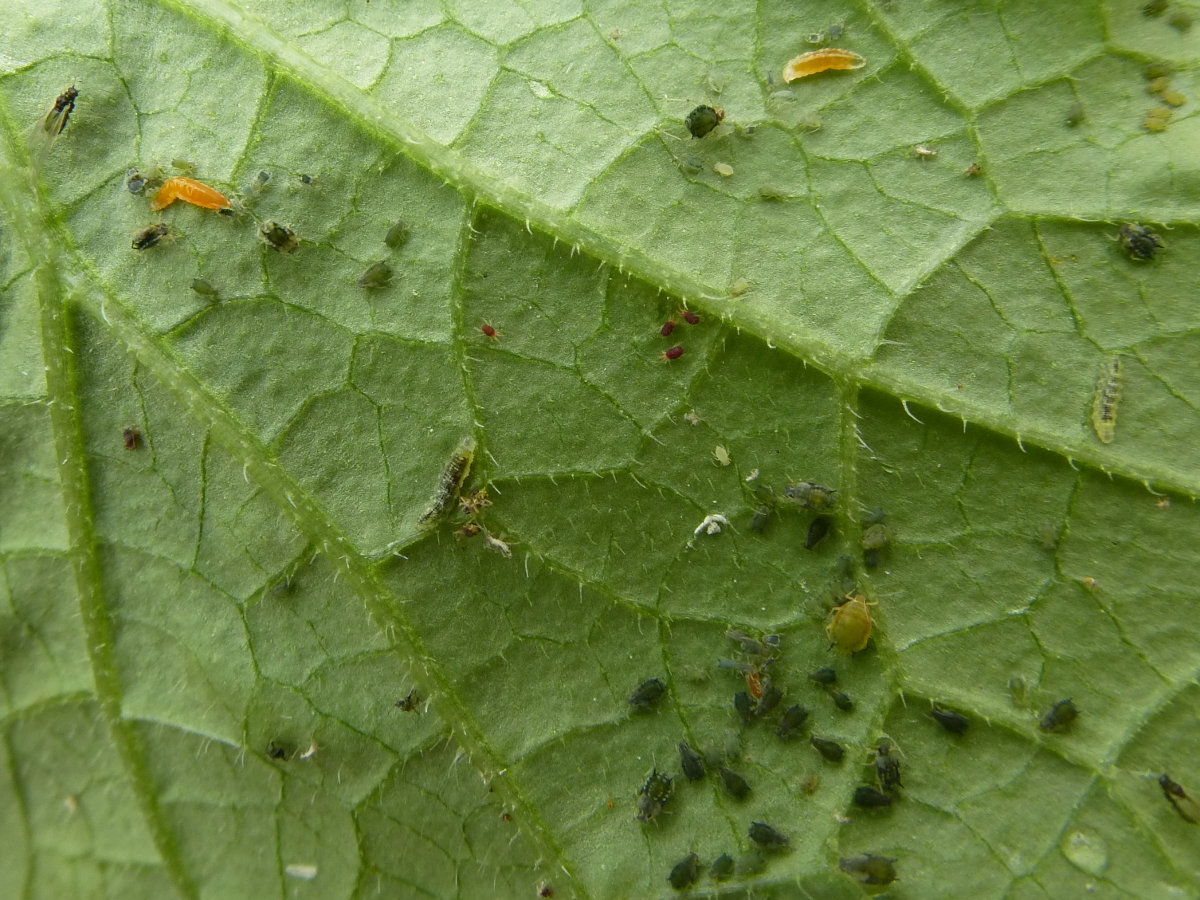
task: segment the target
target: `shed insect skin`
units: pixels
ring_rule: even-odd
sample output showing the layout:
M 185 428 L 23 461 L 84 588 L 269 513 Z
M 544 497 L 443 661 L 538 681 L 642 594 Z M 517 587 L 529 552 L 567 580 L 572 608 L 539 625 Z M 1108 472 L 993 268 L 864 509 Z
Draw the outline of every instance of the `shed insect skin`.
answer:
M 1133 223 L 1124 223 L 1119 227 L 1118 238 L 1122 246 L 1129 254 L 1131 259 L 1144 261 L 1155 259 L 1157 252 L 1165 246 L 1157 234 L 1144 225 Z M 1170 109 L 1167 113 L 1164 119 L 1170 116 Z
M 783 69 L 783 80 L 788 83 L 815 74 L 831 70 L 852 70 L 861 68 L 867 64 L 865 58 L 855 52 L 834 48 L 825 48 L 802 54 L 790 60 Z
M 414 688 L 403 698 L 395 703 L 395 707 L 405 712 L 409 713 L 418 711 L 423 698 L 419 694 L 415 688 Z
M 1121 380 L 1123 365 L 1120 356 L 1115 356 L 1103 362 L 1097 381 L 1091 414 L 1091 422 L 1098 439 L 1103 443 L 1107 444 L 1114 441 L 1116 414 L 1121 397 Z
M 468 437 L 460 445 L 441 474 L 435 492 L 431 507 L 418 521 L 420 527 L 430 527 L 449 512 L 458 494 L 470 471 L 474 453 L 474 441 Z
M 1165 797 L 1184 820 L 1192 824 L 1200 824 L 1200 805 L 1185 790 L 1180 784 L 1172 780 L 1165 772 L 1158 779 L 1158 783 L 1162 790 Z
M 222 210 L 231 208 L 230 201 L 220 191 L 191 177 L 177 176 L 166 180 L 156 193 L 150 204 L 151 211 L 158 211 L 180 200 L 199 207 L 211 210 Z
M 141 442 L 141 432 L 135 427 L 127 427 L 122 431 L 123 442 L 123 446 L 126 451 L 135 451 L 139 449 Z

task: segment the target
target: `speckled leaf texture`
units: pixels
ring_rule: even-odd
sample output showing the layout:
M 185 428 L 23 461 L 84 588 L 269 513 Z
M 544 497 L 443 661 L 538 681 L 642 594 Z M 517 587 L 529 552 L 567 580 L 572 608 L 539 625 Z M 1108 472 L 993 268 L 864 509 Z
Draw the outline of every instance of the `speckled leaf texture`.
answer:
M 1055 900 L 1062 898 L 1200 898 L 1200 831 L 1163 796 L 1162 773 L 1200 796 L 1200 212 L 1200 6 L 1176 0 L 558 0 L 4 0 L 0 5 L 0 898 L 247 898 L 727 898 Z M 775 713 L 743 725 L 732 698 L 748 686 L 730 630 L 780 637 L 765 676 L 786 695 Z M 831 650 L 824 624 L 840 598 L 859 593 L 875 620 L 866 648 L 848 657 Z M 232 217 L 184 203 L 149 209 L 158 181 L 188 174 L 235 199 Z M 427 520 L 456 452 L 474 443 L 464 498 L 485 487 L 489 503 Z M 822 45 L 856 51 L 866 65 L 783 83 L 784 63 Z M 1123 372 L 1113 441 L 1101 443 L 1091 421 L 1098 374 L 1116 356 Z M 882 739 L 902 769 L 885 808 L 854 805 Z M 836 489 L 825 539 L 806 549 L 814 513 L 782 495 L 804 480 Z M 637 793 L 654 769 L 674 775 L 674 795 L 650 822 L 637 821 Z M 865 853 L 894 859 L 895 883 L 863 886 L 838 866 Z M 1117 237 L 1123 223 L 1146 225 L 1164 244 L 1153 259 L 1134 259 Z M 80 94 L 62 135 L 46 141 L 42 118 L 69 85 Z M 699 140 L 683 120 L 700 103 L 724 109 L 724 123 Z M 300 248 L 281 254 L 257 236 L 269 220 L 293 229 Z M 685 780 L 676 747 L 684 739 L 708 758 L 705 778 Z M 790 843 L 752 857 L 751 822 L 773 825 Z M 1057 733 L 1039 727 L 1050 705 L 1070 698 L 1079 718 Z M 797 703 L 810 717 L 792 739 L 776 736 L 781 710 Z M 929 715 L 934 703 L 964 715 L 970 727 L 954 735 Z M 737 801 L 715 774 L 720 764 L 745 777 L 750 795 Z M 647 710 L 627 700 L 650 677 L 667 689 Z M 136 232 L 161 221 L 170 232 L 154 247 L 131 249 Z M 807 676 L 831 666 L 851 710 Z M 694 884 L 667 876 L 692 851 L 701 860 Z M 863 554 L 876 508 L 891 540 Z M 839 741 L 846 758 L 825 761 L 809 737 Z M 739 863 L 723 882 L 708 869 L 725 852 Z M 381 261 L 391 277 L 360 278 Z

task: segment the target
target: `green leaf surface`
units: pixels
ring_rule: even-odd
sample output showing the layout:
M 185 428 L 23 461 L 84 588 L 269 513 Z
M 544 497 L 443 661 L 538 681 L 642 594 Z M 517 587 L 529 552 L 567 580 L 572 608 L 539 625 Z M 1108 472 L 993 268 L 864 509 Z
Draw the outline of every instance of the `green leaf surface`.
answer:
M 839 870 L 838 859 L 871 853 L 896 859 L 892 898 L 1200 898 L 1200 832 L 1163 797 L 1162 772 L 1200 794 L 1200 637 L 1197 633 L 1200 221 L 1200 32 L 1181 19 L 1200 10 L 1176 0 L 1157 18 L 1129 0 L 821 0 L 756 4 L 417 0 L 13 0 L 0 6 L 0 847 L 0 897 L 632 898 L 676 896 L 666 876 L 692 851 L 702 859 L 697 894 L 847 900 L 870 891 Z M 739 656 L 728 629 L 781 636 L 769 677 L 811 715 L 796 739 L 776 736 L 778 713 L 744 727 L 731 701 L 749 682 L 717 661 Z M 126 185 L 130 168 L 157 179 L 190 174 L 236 199 L 234 217 L 179 202 L 159 212 Z M 835 26 L 866 66 L 783 84 L 782 66 Z M 823 624 L 850 590 L 868 599 L 875 629 L 860 653 L 833 653 Z M 902 768 L 890 807 L 866 810 L 851 802 L 885 737 Z M 750 823 L 769 822 L 791 842 L 721 883 L 706 874 L 715 857 L 751 853 Z M 1090 421 L 1099 372 L 1114 355 L 1123 361 L 1115 439 L 1102 444 Z M 805 549 L 814 514 L 781 496 L 801 480 L 836 488 L 829 536 Z M 1167 66 L 1176 105 L 1164 131 L 1147 131 L 1150 65 Z M 675 775 L 673 798 L 651 823 L 635 820 L 637 793 L 654 769 Z M 1153 260 L 1134 260 L 1115 237 L 1123 222 L 1148 224 L 1166 244 Z M 460 512 L 448 463 L 473 446 L 464 495 L 486 486 L 491 506 Z M 864 552 L 864 515 L 879 507 L 892 537 L 873 567 Z M 80 98 L 52 147 L 40 122 L 70 84 Z M 691 140 L 682 119 L 701 102 L 724 108 L 723 125 Z M 300 249 L 279 254 L 256 236 L 269 219 L 295 230 Z M 1060 734 L 1038 727 L 1052 703 L 1071 698 L 1080 717 Z M 708 776 L 692 784 L 680 773 L 679 740 L 708 756 Z M 854 708 L 844 712 L 807 673 L 831 665 Z M 948 733 L 928 713 L 933 702 L 968 716 L 966 734 Z M 742 774 L 751 792 L 739 802 L 721 787 L 717 764 Z M 667 688 L 650 710 L 626 700 L 649 677 Z M 133 234 L 158 221 L 171 231 L 158 245 L 134 252 Z M 840 764 L 817 755 L 812 734 L 845 745 Z M 359 277 L 382 261 L 391 277 L 364 287 Z M 409 240 L 384 243 L 399 220 Z

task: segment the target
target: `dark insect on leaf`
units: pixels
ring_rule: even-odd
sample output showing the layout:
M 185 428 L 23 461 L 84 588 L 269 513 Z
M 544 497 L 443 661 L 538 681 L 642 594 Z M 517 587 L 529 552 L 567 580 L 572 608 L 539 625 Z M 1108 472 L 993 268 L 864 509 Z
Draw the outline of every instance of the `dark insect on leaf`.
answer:
M 1145 226 L 1134 223 L 1124 223 L 1119 227 L 1118 234 L 1121 245 L 1129 254 L 1132 260 L 1153 260 L 1164 245 L 1158 235 Z
M 294 231 L 287 226 L 272 220 L 267 220 L 259 225 L 258 233 L 261 240 L 277 252 L 284 254 L 292 253 L 300 246 L 300 240 Z
M 808 674 L 808 679 L 816 683 L 827 687 L 836 684 L 837 680 L 837 675 L 835 670 L 829 667 L 823 667 Z
M 683 890 L 691 886 L 699 877 L 700 860 L 697 854 L 690 853 L 673 867 L 668 877 L 669 884 L 676 890 Z
M 840 763 L 844 757 L 845 750 L 840 744 L 834 741 L 815 736 L 811 736 L 810 741 L 811 745 L 816 749 L 825 760 L 836 763 Z
M 1193 824 L 1200 824 L 1200 804 L 1189 795 L 1181 785 L 1171 779 L 1166 773 L 1159 777 L 1158 782 L 1163 791 L 1165 797 L 1172 805 L 1184 820 Z
M 158 244 L 162 237 L 170 233 L 170 228 L 161 222 L 142 229 L 136 233 L 132 241 L 132 249 L 139 251 L 150 248 Z
M 135 194 L 140 193 L 144 188 L 148 179 L 137 168 L 131 168 L 126 170 L 126 188 L 130 193 Z
M 809 711 L 799 705 L 793 705 L 784 712 L 776 729 L 776 735 L 781 738 L 786 739 L 793 737 L 804 725 L 809 715 Z
M 764 679 L 762 695 L 754 709 L 754 715 L 760 718 L 764 717 L 774 710 L 783 697 L 784 693 L 782 689 L 772 683 L 770 678 Z
M 856 805 L 866 808 L 878 808 L 890 806 L 893 802 L 890 796 L 874 787 L 866 785 L 861 785 L 854 790 L 853 801 Z
M 667 320 L 660 329 L 660 336 L 666 337 L 670 335 L 676 327 L 676 323 L 672 320 Z
M 1069 109 L 1065 119 L 1066 124 L 1071 127 L 1076 127 L 1081 124 L 1086 120 L 1086 114 L 1082 103 L 1076 102 Z
M 57 97 L 52 107 L 43 120 L 42 127 L 46 134 L 53 136 L 60 135 L 67 125 L 70 116 L 74 109 L 76 100 L 79 94 L 78 90 L 72 85 Z
M 403 221 L 398 221 L 388 229 L 384 241 L 385 245 L 391 249 L 397 249 L 405 245 L 411 237 L 411 230 L 408 224 Z
M 291 755 L 288 749 L 280 743 L 275 741 L 270 741 L 266 749 L 266 754 L 270 759 L 279 760 L 287 759 Z
M 661 813 L 673 793 L 673 781 L 669 776 L 654 769 L 651 775 L 639 792 L 637 800 L 637 812 L 634 817 L 640 821 L 648 823 Z
M 744 800 L 749 794 L 751 789 L 747 781 L 740 775 L 725 767 L 720 767 L 718 771 L 724 787 L 731 796 L 738 800 Z
M 815 548 L 818 543 L 826 537 L 829 532 L 832 525 L 832 519 L 826 516 L 818 516 L 811 522 L 807 531 L 804 548 L 811 550 Z
M 128 451 L 134 451 L 140 448 L 141 434 L 137 428 L 131 427 L 127 427 L 122 431 L 124 449 Z
M 891 747 L 888 742 L 882 741 L 876 747 L 874 765 L 877 779 L 881 788 L 888 792 L 895 787 L 902 787 L 900 763 L 891 753 Z
M 395 703 L 395 706 L 405 712 L 413 712 L 417 711 L 422 699 L 416 689 L 412 689 L 405 697 Z
M 679 312 L 682 317 L 688 324 L 693 325 L 699 324 L 700 320 L 699 316 L 695 313 L 689 310 L 684 309 Z
M 888 546 L 894 538 L 894 532 L 887 526 L 880 523 L 871 525 L 863 531 L 862 544 L 865 550 L 882 549 Z
M 1166 11 L 1169 5 L 1168 0 L 1150 0 L 1142 6 L 1142 12 L 1145 17 L 1152 18 L 1162 16 Z
M 545 900 L 554 896 L 553 886 L 548 882 L 542 880 L 537 887 L 537 896 Z
M 740 691 L 734 695 L 734 706 L 742 721 L 743 725 L 748 726 L 753 723 L 754 719 L 753 707 L 748 691 Z
M 934 706 L 929 713 L 941 727 L 955 734 L 963 734 L 969 729 L 969 721 L 965 716 L 953 711 Z
M 703 760 L 702 756 L 685 742 L 681 741 L 678 746 L 682 770 L 689 781 L 698 781 L 703 779 L 705 773 Z
M 685 119 L 685 124 L 690 134 L 695 138 L 699 139 L 704 137 L 716 128 L 724 118 L 724 110 L 706 105 L 700 105 L 691 111 Z
M 675 346 L 663 352 L 662 359 L 666 361 L 672 361 L 678 359 L 683 355 L 684 349 L 682 346 Z
M 258 187 L 263 187 L 271 180 L 271 174 L 265 170 L 259 172 L 256 178 L 255 182 Z
M 636 709 L 645 710 L 652 708 L 667 689 L 662 681 L 656 678 L 652 678 L 645 681 L 638 686 L 628 699 L 628 703 Z
M 709 870 L 709 876 L 715 880 L 720 881 L 726 880 L 733 875 L 735 862 L 732 856 L 728 854 L 721 854 L 713 863 Z
M 753 513 L 750 524 L 750 529 L 755 532 L 760 534 L 765 532 L 769 524 L 771 512 L 770 507 L 766 506 L 762 506 Z
M 835 705 L 840 710 L 846 712 L 851 712 L 854 708 L 854 702 L 845 692 L 838 690 L 830 690 L 829 694 Z
M 300 174 L 298 177 L 302 184 L 307 185 L 311 185 L 314 181 L 314 177 L 307 174 Z
M 873 569 L 878 567 L 881 561 L 882 553 L 880 549 L 869 549 L 864 551 L 864 565 L 869 569 Z
M 794 501 L 801 507 L 820 511 L 831 508 L 835 502 L 836 490 L 810 482 L 802 482 L 798 484 L 785 486 L 784 495 Z
M 766 849 L 778 849 L 788 846 L 790 840 L 771 825 L 760 822 L 753 822 L 749 829 L 749 837 L 757 844 Z
M 843 858 L 839 859 L 839 869 L 863 884 L 872 885 L 889 885 L 897 878 L 895 867 L 896 858 L 885 857 L 867 854 L 859 857 Z
M 1071 699 L 1066 699 L 1055 702 L 1040 721 L 1039 726 L 1045 733 L 1061 733 L 1067 731 L 1080 713 Z
M 368 290 L 378 289 L 386 286 L 390 283 L 393 273 L 391 266 L 386 262 L 378 261 L 371 264 L 356 280 L 356 284 L 361 288 Z

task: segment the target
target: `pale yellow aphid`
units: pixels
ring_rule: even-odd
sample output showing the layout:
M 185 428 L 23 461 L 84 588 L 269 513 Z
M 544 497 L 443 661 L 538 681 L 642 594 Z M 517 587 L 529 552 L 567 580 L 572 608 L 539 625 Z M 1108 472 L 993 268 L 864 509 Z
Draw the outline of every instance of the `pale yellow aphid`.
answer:
M 1100 441 L 1107 444 L 1113 441 L 1115 434 L 1115 420 L 1117 408 L 1121 397 L 1121 386 L 1122 364 L 1119 356 L 1114 356 L 1103 363 L 1098 377 L 1092 406 L 1091 421 L 1096 434 Z
M 733 167 L 726 163 L 721 162 L 714 164 L 714 171 L 722 177 L 731 177 L 734 173 Z
M 789 83 L 797 79 L 829 70 L 849 70 L 861 68 L 866 64 L 865 58 L 852 51 L 833 48 L 826 48 L 806 53 L 796 57 L 787 63 L 783 70 L 783 80 Z
M 712 455 L 715 464 L 723 467 L 731 465 L 731 458 L 727 448 L 721 445 L 715 445 Z
M 851 596 L 847 595 L 846 602 L 834 609 L 825 630 L 832 644 L 840 652 L 847 655 L 860 651 L 867 645 L 872 629 L 872 618 L 865 597 L 859 593 Z

